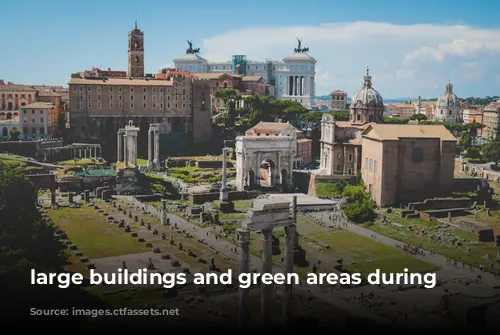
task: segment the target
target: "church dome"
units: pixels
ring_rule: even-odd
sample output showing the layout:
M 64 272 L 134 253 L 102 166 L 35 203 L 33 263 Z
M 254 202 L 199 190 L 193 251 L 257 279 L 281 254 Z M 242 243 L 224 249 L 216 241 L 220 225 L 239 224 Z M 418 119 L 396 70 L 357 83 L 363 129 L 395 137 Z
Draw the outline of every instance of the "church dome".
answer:
M 437 101 L 437 108 L 448 107 L 458 107 L 460 106 L 460 102 L 458 97 L 453 93 L 453 85 L 449 82 L 446 86 L 446 90 L 444 94 L 439 97 Z
M 368 69 L 365 77 L 364 75 L 364 80 L 363 87 L 351 97 L 351 105 L 361 106 L 376 105 L 383 105 L 383 99 L 381 95 L 372 87 L 371 76 L 369 75 L 369 71 Z

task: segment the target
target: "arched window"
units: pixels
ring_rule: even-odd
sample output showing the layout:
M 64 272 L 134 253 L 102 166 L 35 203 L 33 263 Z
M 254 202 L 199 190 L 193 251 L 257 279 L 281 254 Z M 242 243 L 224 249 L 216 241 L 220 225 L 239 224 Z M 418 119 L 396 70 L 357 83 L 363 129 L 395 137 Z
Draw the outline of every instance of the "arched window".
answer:
M 2 130 L 2 137 L 8 137 L 9 133 L 8 129 L 7 127 L 3 127 Z
M 12 113 L 8 112 L 10 113 L 7 113 L 7 115 L 6 119 L 12 119 Z

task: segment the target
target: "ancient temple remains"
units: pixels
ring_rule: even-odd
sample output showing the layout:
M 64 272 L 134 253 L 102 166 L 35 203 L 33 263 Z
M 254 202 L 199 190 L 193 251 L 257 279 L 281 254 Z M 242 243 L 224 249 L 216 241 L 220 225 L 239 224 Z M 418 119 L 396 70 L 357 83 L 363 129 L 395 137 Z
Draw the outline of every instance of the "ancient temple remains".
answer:
M 254 202 L 254 207 L 248 211 L 248 219 L 242 223 L 241 229 L 238 229 L 240 248 L 239 252 L 240 258 L 239 273 L 250 273 L 250 252 L 249 247 L 251 231 L 261 231 L 264 239 L 262 255 L 262 266 L 261 273 L 272 273 L 272 256 L 273 228 L 284 228 L 285 234 L 284 274 L 293 273 L 293 256 L 296 227 L 290 214 L 290 206 L 289 202 L 274 202 L 268 199 L 256 199 Z M 261 320 L 264 327 L 269 326 L 271 311 L 272 285 L 261 284 Z M 239 288 L 239 321 L 240 327 L 244 328 L 248 327 L 249 309 L 249 288 Z M 292 285 L 285 285 L 283 292 L 283 321 L 285 326 L 288 326 L 290 321 L 292 297 Z
M 160 123 L 151 123 L 148 133 L 148 161 L 147 166 L 149 170 L 157 170 L 161 167 L 160 158 Z
M 44 161 L 47 162 L 61 161 L 65 160 L 76 159 L 92 158 L 96 159 L 101 156 L 101 146 L 98 144 L 75 143 L 70 145 L 59 147 L 44 148 Z
M 124 166 L 125 168 L 129 167 L 133 168 L 137 166 L 137 141 L 139 130 L 139 128 L 134 125 L 132 120 L 130 120 L 128 125 L 124 128 L 118 129 L 117 150 L 117 162 L 124 162 Z

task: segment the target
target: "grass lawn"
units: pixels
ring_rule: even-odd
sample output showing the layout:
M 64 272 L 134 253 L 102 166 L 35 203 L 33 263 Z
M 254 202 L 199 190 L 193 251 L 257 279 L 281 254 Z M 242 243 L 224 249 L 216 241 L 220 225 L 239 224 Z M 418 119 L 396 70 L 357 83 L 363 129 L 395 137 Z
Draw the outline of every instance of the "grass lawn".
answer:
M 235 208 L 235 212 L 233 213 L 223 213 L 219 211 L 219 216 L 220 220 L 228 220 L 241 221 L 246 219 L 248 210 L 253 207 L 253 199 L 249 199 L 251 200 L 237 200 L 233 201 Z
M 437 224 L 434 222 L 430 222 L 420 219 L 409 219 L 401 218 L 399 214 L 399 210 L 396 210 L 392 213 L 383 214 L 393 222 L 398 223 L 404 226 L 402 229 L 389 224 L 383 225 L 378 224 L 365 227 L 381 234 L 407 244 L 420 245 L 427 250 L 434 250 L 436 253 L 455 260 L 478 267 L 481 265 L 488 265 L 488 261 L 483 257 L 488 253 L 495 257 L 498 248 L 491 243 L 483 243 L 477 242 L 476 234 L 463 231 L 459 229 L 451 228 L 440 229 L 441 232 L 448 231 L 458 238 L 463 240 L 463 245 L 458 247 L 432 239 L 419 237 L 415 233 L 422 228 L 426 229 L 430 233 L 435 233 L 430 231 Z M 469 253 L 465 252 L 468 246 L 472 251 Z M 407 227 L 412 224 L 412 232 Z M 496 270 L 500 269 L 497 263 Z
M 94 258 L 99 258 L 146 252 L 151 250 L 145 248 L 139 243 L 131 243 L 130 235 L 125 233 L 116 225 L 108 224 L 100 214 L 91 207 L 85 206 L 81 208 L 65 208 L 57 210 L 52 210 L 48 212 L 54 223 L 62 229 L 67 234 L 69 239 L 75 244 L 85 257 Z
M 316 240 L 328 244 L 330 249 L 324 249 L 324 254 L 342 259 L 346 269 L 364 274 L 367 274 L 378 268 L 383 272 L 402 272 L 403 268 L 408 268 L 410 272 L 429 272 L 437 270 L 439 268 L 431 264 L 410 256 L 398 249 L 359 235 L 343 230 L 332 230 L 328 234 L 316 232 L 308 235 Z
M 214 156 L 208 155 L 204 155 L 206 156 L 189 156 L 171 157 L 168 159 L 173 160 L 188 160 L 203 161 L 222 160 L 222 155 Z

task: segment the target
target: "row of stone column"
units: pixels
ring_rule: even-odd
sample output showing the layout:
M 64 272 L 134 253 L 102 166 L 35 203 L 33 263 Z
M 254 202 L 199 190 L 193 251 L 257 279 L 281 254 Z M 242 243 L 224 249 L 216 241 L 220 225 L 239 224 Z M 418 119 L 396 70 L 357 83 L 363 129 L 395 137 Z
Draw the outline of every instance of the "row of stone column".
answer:
M 303 96 L 307 94 L 307 88 L 306 83 L 307 81 L 305 76 L 289 76 L 288 79 L 288 95 L 291 96 Z
M 159 124 L 151 124 L 148 133 L 148 168 L 151 169 L 157 167 L 159 167 L 160 163 L 160 141 Z
M 138 138 L 139 128 L 134 126 L 132 121 L 129 121 L 129 125 L 124 128 L 119 129 L 117 133 L 117 162 L 124 162 L 125 167 L 137 167 L 137 142 Z
M 73 146 L 53 148 L 48 148 L 44 149 L 44 161 L 59 161 L 63 160 L 76 158 L 80 159 L 89 158 L 97 158 L 101 156 L 101 149 L 100 145 L 87 145 L 83 146 Z

